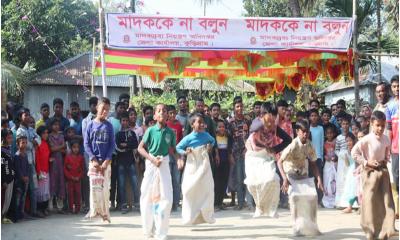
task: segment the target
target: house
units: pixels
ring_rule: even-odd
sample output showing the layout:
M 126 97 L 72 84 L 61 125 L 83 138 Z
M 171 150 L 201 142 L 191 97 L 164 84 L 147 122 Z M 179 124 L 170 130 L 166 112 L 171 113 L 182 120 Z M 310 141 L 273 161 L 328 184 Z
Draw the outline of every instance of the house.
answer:
M 82 110 L 89 110 L 88 99 L 91 96 L 92 78 L 91 72 L 92 68 L 92 53 L 83 53 L 50 68 L 36 74 L 30 78 L 29 85 L 24 93 L 24 106 L 28 107 L 35 118 L 39 117 L 40 105 L 45 102 L 51 106 L 53 99 L 57 97 L 63 99 L 66 110 L 71 102 L 75 101 L 79 103 Z M 117 76 L 107 76 L 106 81 L 108 96 L 113 105 L 117 102 L 120 94 L 132 92 L 133 82 L 129 75 L 121 75 Z M 218 85 L 213 81 L 203 80 L 203 92 L 236 92 L 255 93 L 255 87 L 245 81 L 229 81 L 223 86 Z M 155 83 L 148 77 L 142 77 L 143 90 L 145 90 L 159 93 L 163 91 L 166 82 Z M 181 79 L 182 91 L 200 90 L 201 80 L 197 79 Z M 102 96 L 102 78 L 96 75 L 93 80 L 93 86 L 95 95 Z
M 353 103 L 355 98 L 354 89 L 354 81 L 352 81 L 348 84 L 342 81 L 339 81 L 320 91 L 317 93 L 325 98 L 325 105 L 329 106 L 332 104 L 337 102 L 337 100 L 342 99 L 346 100 L 346 102 Z M 371 106 L 375 106 L 377 102 L 375 94 L 375 89 L 376 85 L 379 81 L 378 74 L 371 70 L 366 74 L 360 76 L 360 86 L 359 90 L 360 98 L 361 102 L 368 102 Z M 398 64 L 399 62 L 399 58 L 389 57 L 382 57 L 381 70 L 382 68 L 382 81 L 387 81 L 385 82 L 390 83 L 390 79 L 395 75 L 399 74 Z

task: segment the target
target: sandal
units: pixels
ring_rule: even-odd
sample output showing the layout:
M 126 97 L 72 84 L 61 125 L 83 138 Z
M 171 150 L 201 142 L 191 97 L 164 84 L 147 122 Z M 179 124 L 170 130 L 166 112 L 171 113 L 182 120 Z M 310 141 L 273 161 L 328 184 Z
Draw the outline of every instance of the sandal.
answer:
M 10 219 L 6 218 L 3 218 L 2 223 L 5 224 L 13 224 L 13 223 Z

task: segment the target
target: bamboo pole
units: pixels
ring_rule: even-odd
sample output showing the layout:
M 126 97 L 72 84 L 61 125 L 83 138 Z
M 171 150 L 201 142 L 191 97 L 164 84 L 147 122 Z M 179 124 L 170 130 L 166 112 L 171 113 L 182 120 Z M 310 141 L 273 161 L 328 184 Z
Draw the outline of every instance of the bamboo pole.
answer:
M 356 0 L 353 0 L 353 22 L 354 26 L 353 33 L 353 41 L 354 61 L 354 79 L 355 99 L 355 113 L 357 117 L 359 114 L 360 107 L 359 82 L 359 65 L 358 61 L 357 42 L 358 35 L 357 30 L 358 32 L 357 25 L 357 18 L 356 9 L 357 3 L 356 5 Z
M 101 59 L 102 77 L 102 83 L 103 93 L 103 97 L 107 97 L 107 93 L 106 76 L 105 55 L 104 57 L 104 41 L 103 24 L 103 20 L 104 10 L 102 6 L 102 0 L 99 0 L 99 19 L 100 37 L 100 41 L 101 55 Z
M 377 37 L 378 39 L 377 43 L 377 47 L 378 53 L 381 53 L 381 10 L 380 12 L 381 4 L 381 0 L 377 0 Z M 382 56 L 378 55 L 378 80 L 380 83 L 382 79 L 381 76 L 382 72 L 381 67 L 381 57 Z
M 94 88 L 94 74 L 93 74 L 95 67 L 95 56 L 96 44 L 95 46 L 96 39 L 97 38 L 93 37 L 93 41 L 92 58 L 92 66 L 91 83 L 91 96 L 94 96 L 95 95 Z

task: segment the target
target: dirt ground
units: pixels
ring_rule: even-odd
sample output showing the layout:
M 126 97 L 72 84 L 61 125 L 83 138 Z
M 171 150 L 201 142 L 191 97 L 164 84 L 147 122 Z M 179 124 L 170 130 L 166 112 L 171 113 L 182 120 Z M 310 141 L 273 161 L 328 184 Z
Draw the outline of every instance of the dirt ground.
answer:
M 75 239 L 99 239 L 128 240 L 144 239 L 142 232 L 140 216 L 138 212 L 130 212 L 124 215 L 119 212 L 112 212 L 111 224 L 103 223 L 100 219 L 96 219 L 89 221 L 83 219 L 83 215 L 62 215 L 54 214 L 45 219 L 30 220 L 14 224 L 2 224 L 1 235 L 2 239 L 10 240 L 15 239 L 24 239 L 41 240 L 50 239 L 54 240 Z M 264 239 L 311 239 L 307 238 L 292 237 L 291 232 L 291 220 L 289 210 L 279 209 L 279 218 L 268 218 L 264 217 L 255 219 L 252 218 L 252 213 L 246 210 L 239 211 L 231 210 L 218 211 L 215 215 L 216 219 L 216 223 L 211 225 L 207 224 L 200 225 L 195 227 L 183 226 L 180 220 L 180 212 L 173 212 L 170 220 L 169 239 Z M 337 210 L 319 209 L 318 214 L 318 223 L 320 231 L 324 234 L 313 239 L 365 239 L 364 235 L 360 227 L 359 222 L 360 217 L 357 213 L 347 214 L 343 214 Z M 398 220 L 395 225 L 398 227 Z

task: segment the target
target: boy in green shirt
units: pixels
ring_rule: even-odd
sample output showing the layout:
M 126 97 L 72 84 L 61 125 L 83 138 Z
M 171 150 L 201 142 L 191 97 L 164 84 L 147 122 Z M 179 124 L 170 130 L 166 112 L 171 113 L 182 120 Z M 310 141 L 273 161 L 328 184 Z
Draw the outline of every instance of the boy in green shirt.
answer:
M 140 208 L 141 208 L 142 225 L 145 237 L 150 238 L 155 234 L 158 239 L 167 239 L 167 235 L 169 226 L 169 218 L 172 205 L 173 197 L 172 183 L 169 165 L 169 148 L 175 149 L 176 139 L 173 130 L 167 127 L 166 123 L 168 115 L 166 106 L 163 104 L 157 104 L 155 111 L 154 118 L 157 122 L 157 124 L 147 129 L 138 148 L 139 153 L 146 159 L 146 166 L 144 176 L 141 187 Z M 155 233 L 153 232 L 153 225 L 155 225 Z

